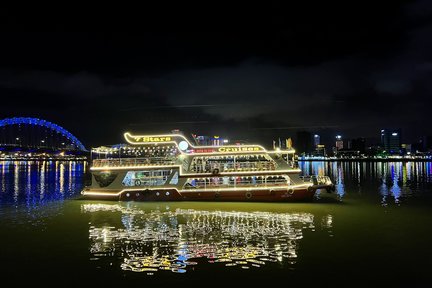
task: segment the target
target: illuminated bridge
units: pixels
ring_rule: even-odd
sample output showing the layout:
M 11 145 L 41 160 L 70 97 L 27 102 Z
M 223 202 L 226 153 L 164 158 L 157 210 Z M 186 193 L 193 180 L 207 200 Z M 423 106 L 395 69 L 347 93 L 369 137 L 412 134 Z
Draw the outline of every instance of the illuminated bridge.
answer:
M 61 151 L 75 153 L 79 153 L 87 151 L 83 144 L 73 135 L 61 126 L 48 121 L 36 118 L 22 117 L 17 117 L 0 120 L 0 150 L 5 151 L 18 151 L 41 152 L 57 152 Z

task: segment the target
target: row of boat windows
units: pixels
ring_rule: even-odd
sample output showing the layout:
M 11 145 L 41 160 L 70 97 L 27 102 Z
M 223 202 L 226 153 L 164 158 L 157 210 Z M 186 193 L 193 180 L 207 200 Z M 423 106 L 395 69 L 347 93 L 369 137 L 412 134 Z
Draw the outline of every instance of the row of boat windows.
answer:
M 286 175 L 272 175 L 268 176 L 234 176 L 199 178 L 189 178 L 184 186 L 185 189 L 194 188 L 221 187 L 255 186 L 278 185 L 283 185 L 290 184 L 290 178 Z M 175 171 L 168 184 L 167 182 L 173 172 L 173 169 L 161 169 L 158 170 L 128 171 L 122 181 L 122 185 L 130 187 L 145 186 L 162 186 L 167 184 L 174 185 L 178 185 L 178 171 Z M 101 187 L 105 187 L 112 183 L 118 173 L 101 173 L 99 174 L 95 174 L 95 178 Z
M 236 156 L 235 158 L 231 156 L 213 157 L 194 157 L 190 166 L 190 171 L 200 173 L 206 173 L 213 172 L 216 168 L 220 172 L 245 171 L 252 171 L 275 170 L 276 166 L 275 162 L 270 159 L 268 159 L 263 155 L 246 155 L 244 156 Z
M 141 166 L 164 165 L 174 165 L 176 157 L 153 157 L 151 158 L 125 158 L 103 159 L 94 159 L 92 163 L 92 167 L 119 167 L 132 166 L 136 166 L 143 165 Z
M 186 183 L 184 187 L 186 189 L 204 188 L 215 187 L 228 187 L 249 186 L 254 187 L 252 186 L 275 185 L 283 185 L 290 184 L 290 180 L 288 176 L 237 176 L 233 177 L 221 177 L 199 178 L 189 178 Z
M 129 171 L 126 175 L 122 182 L 123 186 L 160 186 L 165 185 L 169 177 L 172 173 L 173 169 L 168 169 L 164 170 L 156 170 L 134 171 Z M 170 181 L 170 184 L 178 184 L 178 176 L 174 181 Z

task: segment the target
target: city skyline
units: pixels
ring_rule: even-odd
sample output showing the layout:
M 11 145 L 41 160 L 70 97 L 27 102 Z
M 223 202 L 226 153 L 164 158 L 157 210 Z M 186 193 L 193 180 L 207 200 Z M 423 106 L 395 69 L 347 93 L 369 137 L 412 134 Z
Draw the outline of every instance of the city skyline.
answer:
M 324 156 L 329 153 L 334 155 L 351 153 L 362 154 L 377 154 L 387 153 L 392 155 L 401 154 L 414 154 L 426 152 L 430 154 L 432 146 L 431 137 L 421 136 L 416 142 L 406 143 L 401 129 L 381 129 L 379 142 L 374 138 L 367 138 L 358 136 L 349 138 L 339 134 L 318 134 L 303 130 L 298 132 L 293 136 L 284 137 L 280 135 L 275 139 L 258 142 L 252 142 L 239 138 L 231 138 L 226 135 L 205 135 L 197 133 L 186 133 L 178 128 L 162 134 L 167 135 L 183 135 L 192 143 L 198 145 L 211 146 L 257 144 L 270 149 L 288 149 L 293 148 L 300 154 L 319 154 Z M 24 153 L 35 152 L 39 154 L 50 151 L 55 154 L 63 151 L 62 156 L 74 151 L 79 153 L 91 150 L 94 146 L 85 147 L 81 141 L 64 128 L 56 124 L 43 119 L 24 117 L 14 117 L 0 120 L 0 149 L 8 154 L 17 152 Z M 117 143 L 108 146 L 119 147 L 126 145 L 126 138 Z M 103 148 L 107 145 L 99 145 Z
M 88 146 L 118 143 L 125 131 L 140 133 L 168 132 L 174 129 L 206 135 L 219 135 L 259 142 L 278 137 L 290 137 L 303 130 L 321 134 L 340 134 L 347 138 L 362 137 L 379 139 L 379 129 L 403 129 L 404 142 L 413 143 L 420 137 L 432 135 L 432 128 L 427 124 L 432 88 L 430 80 L 432 62 L 431 21 L 432 5 L 426 1 L 395 2 L 391 5 L 366 1 L 356 7 L 344 7 L 345 14 L 331 4 L 320 4 L 314 9 L 302 4 L 287 6 L 276 4 L 255 11 L 260 17 L 235 14 L 221 18 L 210 13 L 199 19 L 200 26 L 173 18 L 163 23 L 121 15 L 115 25 L 106 16 L 84 15 L 77 24 L 75 18 L 64 15 L 51 18 L 6 15 L 0 35 L 4 41 L 0 49 L 0 93 L 1 97 L 0 118 L 19 117 L 36 117 L 55 123 L 67 129 Z

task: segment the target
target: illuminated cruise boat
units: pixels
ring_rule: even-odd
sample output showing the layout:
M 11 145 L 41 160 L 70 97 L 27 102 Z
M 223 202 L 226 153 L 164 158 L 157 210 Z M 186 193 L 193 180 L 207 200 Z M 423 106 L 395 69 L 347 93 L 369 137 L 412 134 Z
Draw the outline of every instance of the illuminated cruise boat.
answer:
M 128 144 L 92 149 L 92 164 L 90 169 L 92 176 L 92 184 L 84 189 L 81 193 L 85 199 L 102 199 L 148 201 L 243 201 L 276 202 L 305 201 L 312 200 L 317 189 L 325 189 L 329 192 L 334 190 L 334 186 L 328 176 L 300 177 L 301 170 L 297 168 L 294 159 L 296 152 L 292 149 L 282 149 L 268 150 L 260 145 L 239 145 L 205 146 L 193 145 L 184 135 L 178 134 L 154 135 L 133 135 L 125 132 L 124 136 Z

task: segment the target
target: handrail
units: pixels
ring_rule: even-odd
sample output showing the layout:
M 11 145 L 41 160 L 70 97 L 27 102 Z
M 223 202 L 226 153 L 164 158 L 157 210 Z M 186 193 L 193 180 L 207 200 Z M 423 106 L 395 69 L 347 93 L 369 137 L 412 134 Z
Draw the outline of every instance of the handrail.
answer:
M 141 166 L 164 165 L 174 165 L 176 161 L 173 159 L 169 159 L 155 160 L 147 158 L 117 158 L 115 159 L 94 159 L 92 162 L 92 166 L 95 167 L 103 167 L 107 166 L 109 167 L 132 166 Z

